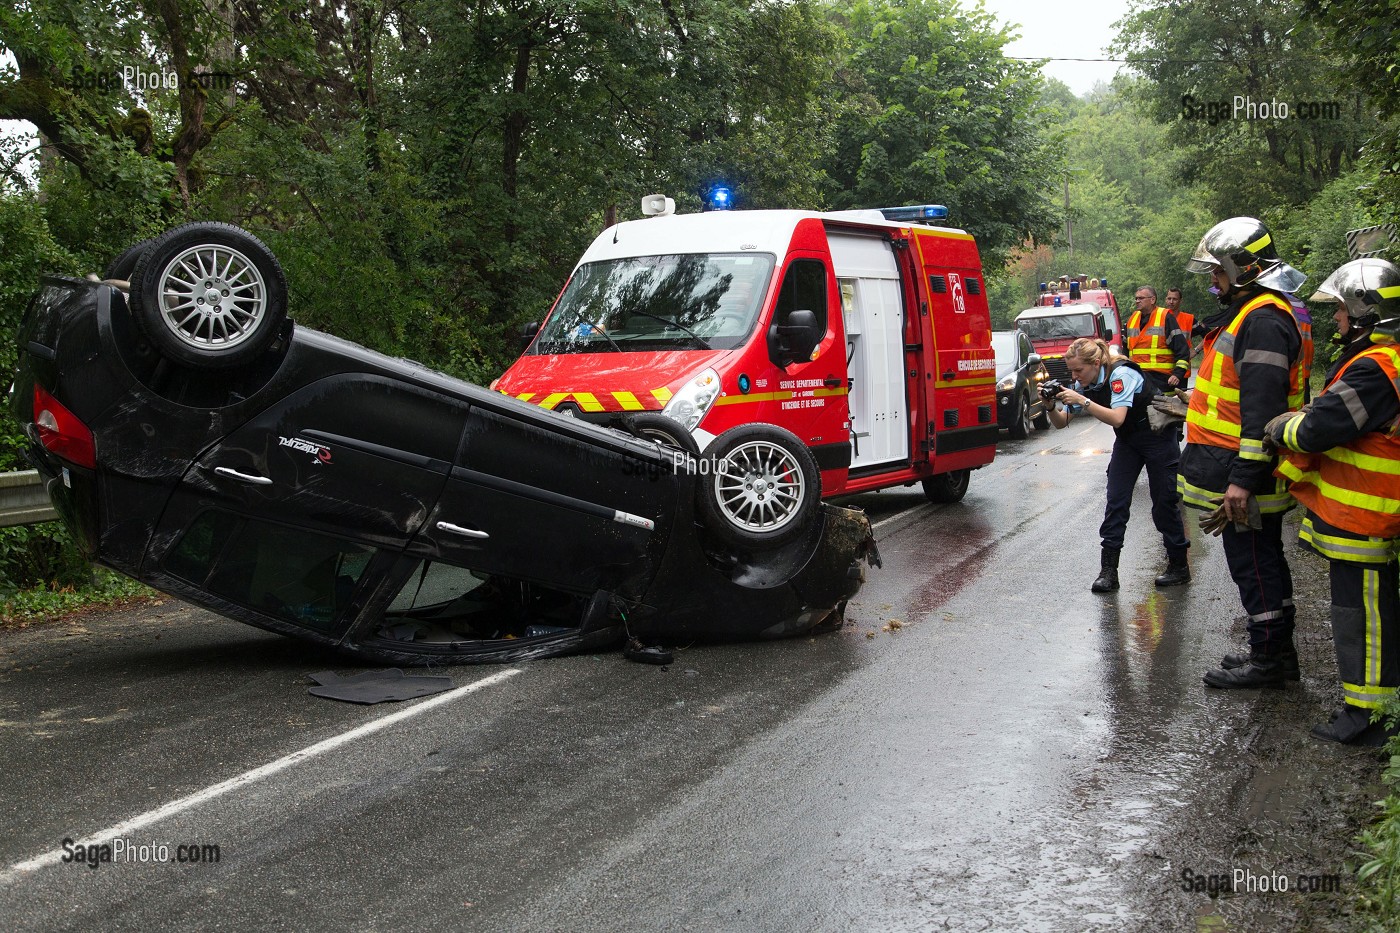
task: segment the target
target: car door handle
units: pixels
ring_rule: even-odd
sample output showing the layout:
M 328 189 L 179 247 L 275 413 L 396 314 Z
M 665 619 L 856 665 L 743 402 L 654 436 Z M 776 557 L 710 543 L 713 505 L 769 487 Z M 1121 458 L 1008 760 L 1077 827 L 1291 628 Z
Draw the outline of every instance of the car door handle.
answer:
M 235 479 L 239 481 L 259 485 L 269 485 L 273 483 L 272 478 L 247 474 L 225 467 L 217 467 L 213 470 L 216 474 Z
M 446 522 L 440 521 L 435 525 L 439 530 L 451 533 L 479 539 L 486 539 L 490 537 L 488 532 L 466 528 Z

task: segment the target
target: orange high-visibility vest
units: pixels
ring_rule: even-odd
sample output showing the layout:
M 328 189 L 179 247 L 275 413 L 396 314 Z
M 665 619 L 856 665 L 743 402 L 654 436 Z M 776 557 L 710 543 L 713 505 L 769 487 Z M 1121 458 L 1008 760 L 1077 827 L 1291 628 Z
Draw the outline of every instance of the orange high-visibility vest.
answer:
M 1153 309 L 1146 327 L 1141 327 L 1141 311 L 1135 311 L 1124 328 L 1129 358 L 1145 371 L 1170 374 L 1175 367 L 1175 359 L 1169 346 L 1165 327 L 1168 310 L 1159 306 Z
M 1190 313 L 1178 310 L 1175 313 L 1179 326 L 1190 344 L 1192 337 L 1192 333 L 1194 322 L 1194 315 Z
M 1289 491 L 1295 498 L 1327 523 L 1354 534 L 1384 538 L 1400 538 L 1400 438 L 1389 431 L 1371 431 L 1349 443 L 1320 453 L 1281 452 L 1277 473 L 1291 482 Z M 1380 365 L 1400 398 L 1400 350 L 1388 345 L 1371 347 L 1347 362 L 1329 382 L 1328 389 L 1358 360 L 1368 357 Z M 1297 432 L 1299 418 L 1295 419 L 1285 430 L 1283 441 L 1287 445 Z
M 1299 357 L 1290 363 L 1290 392 L 1287 402 L 1288 410 L 1296 410 L 1304 403 L 1311 361 L 1306 351 L 1311 347 L 1310 332 L 1304 337 L 1303 328 L 1286 299 L 1267 292 L 1248 302 L 1226 327 L 1207 337 L 1187 415 L 1187 443 L 1215 446 L 1237 451 L 1241 450 L 1241 421 L 1239 403 L 1239 378 L 1233 357 L 1234 341 L 1247 316 L 1258 309 L 1267 309 L 1285 315 L 1303 339 Z

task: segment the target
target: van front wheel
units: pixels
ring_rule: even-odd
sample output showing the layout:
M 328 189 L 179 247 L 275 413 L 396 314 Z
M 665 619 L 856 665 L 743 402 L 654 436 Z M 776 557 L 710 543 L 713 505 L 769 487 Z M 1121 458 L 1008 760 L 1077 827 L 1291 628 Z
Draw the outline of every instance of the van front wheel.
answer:
M 970 470 L 964 469 L 936 475 L 922 481 L 922 486 L 927 497 L 931 502 L 943 504 L 956 503 L 964 497 L 970 482 Z

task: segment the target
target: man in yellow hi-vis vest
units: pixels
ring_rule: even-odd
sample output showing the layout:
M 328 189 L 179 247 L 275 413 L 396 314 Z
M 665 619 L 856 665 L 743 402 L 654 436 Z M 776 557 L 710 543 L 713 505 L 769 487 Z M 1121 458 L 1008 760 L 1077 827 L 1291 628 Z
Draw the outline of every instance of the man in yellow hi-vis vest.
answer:
M 1129 359 L 1136 363 L 1157 391 L 1163 392 L 1180 387 L 1185 389 L 1190 368 L 1191 345 L 1176 316 L 1171 310 L 1156 305 L 1156 290 L 1150 286 L 1140 286 L 1134 294 L 1135 310 L 1124 325 L 1124 344 Z
M 1223 517 L 1223 550 L 1248 618 L 1249 658 L 1243 665 L 1210 670 L 1202 677 L 1208 686 L 1220 688 L 1280 687 L 1299 676 L 1293 638 L 1294 616 L 1292 581 L 1282 542 L 1282 515 L 1294 505 L 1281 480 L 1274 478 L 1274 458 L 1263 446 L 1266 424 L 1279 414 L 1300 408 L 1305 400 L 1311 361 L 1309 328 L 1306 333 L 1287 296 L 1301 285 L 1305 277 L 1280 259 L 1268 229 L 1257 218 L 1237 217 L 1221 222 L 1206 233 L 1186 269 L 1210 274 L 1221 306 L 1203 322 L 1208 331 L 1186 418 L 1186 446 L 1181 458 L 1178 487 L 1186 507 L 1212 511 L 1221 506 Z
M 1319 738 L 1349 744 L 1380 746 L 1388 736 L 1382 725 L 1370 723 L 1371 716 L 1400 686 L 1400 564 L 1400 436 L 1396 436 L 1400 399 L 1400 270 L 1385 260 L 1370 258 L 1352 261 L 1338 268 L 1311 298 L 1315 302 L 1336 302 L 1337 338 L 1344 351 L 1329 371 L 1326 390 L 1304 410 L 1277 416 L 1266 427 L 1268 439 L 1282 451 L 1277 474 L 1290 481 L 1290 493 L 1308 509 L 1300 534 L 1302 545 L 1330 560 L 1332 630 L 1344 702 L 1329 721 L 1311 730 Z M 1245 663 L 1241 656 L 1226 656 L 1224 666 Z

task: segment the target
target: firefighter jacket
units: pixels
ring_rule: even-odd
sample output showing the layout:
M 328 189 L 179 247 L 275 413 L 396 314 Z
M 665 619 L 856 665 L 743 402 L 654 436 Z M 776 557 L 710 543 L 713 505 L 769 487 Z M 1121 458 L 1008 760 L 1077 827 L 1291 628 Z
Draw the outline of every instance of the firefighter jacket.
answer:
M 1142 375 L 1142 368 L 1134 361 L 1113 357 L 1103 368 L 1099 381 L 1095 385 L 1078 390 L 1089 400 L 1105 408 L 1110 408 L 1113 397 L 1123 392 L 1123 380 L 1119 369 L 1131 369 Z M 1147 414 L 1151 399 L 1158 394 L 1152 384 L 1144 379 L 1134 396 L 1124 423 L 1113 429 L 1118 437 L 1122 437 L 1141 431 L 1151 431 Z
M 1361 563 L 1385 563 L 1395 558 L 1400 536 L 1400 438 L 1394 434 L 1400 410 L 1400 349 L 1390 338 L 1374 335 L 1354 341 L 1329 375 L 1327 388 L 1303 413 L 1275 426 L 1273 434 L 1282 451 L 1277 474 L 1291 482 L 1290 493 L 1309 510 L 1300 535 L 1301 541 L 1326 558 Z
M 1144 325 L 1141 311 L 1134 311 L 1125 326 L 1124 336 L 1129 358 L 1137 364 L 1143 372 L 1155 374 L 1163 379 L 1175 373 L 1184 383 L 1189 373 L 1191 352 L 1190 341 L 1179 325 L 1177 316 L 1161 306 L 1152 309 Z
M 1274 458 L 1263 451 L 1264 426 L 1276 415 L 1300 408 L 1306 399 L 1311 358 L 1303 353 L 1311 347 L 1310 327 L 1306 335 L 1287 298 L 1279 293 L 1255 287 L 1234 295 L 1229 305 L 1205 321 L 1207 329 L 1202 358 L 1187 415 L 1186 446 L 1181 459 L 1178 486 L 1185 505 L 1210 511 L 1229 485 L 1239 485 L 1254 494 L 1262 512 L 1283 512 L 1293 507 L 1282 479 L 1274 477 Z

